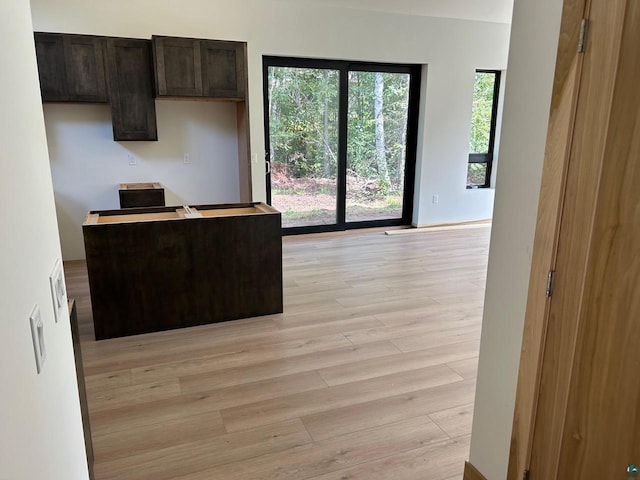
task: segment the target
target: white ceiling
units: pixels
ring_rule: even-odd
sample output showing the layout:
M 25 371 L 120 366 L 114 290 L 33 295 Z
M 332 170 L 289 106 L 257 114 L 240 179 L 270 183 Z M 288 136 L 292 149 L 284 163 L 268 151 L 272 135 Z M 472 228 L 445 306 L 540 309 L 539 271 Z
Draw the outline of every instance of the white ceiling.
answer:
M 310 3 L 366 10 L 415 15 L 473 20 L 503 23 L 511 23 L 511 19 L 514 0 L 287 0 L 297 3 Z

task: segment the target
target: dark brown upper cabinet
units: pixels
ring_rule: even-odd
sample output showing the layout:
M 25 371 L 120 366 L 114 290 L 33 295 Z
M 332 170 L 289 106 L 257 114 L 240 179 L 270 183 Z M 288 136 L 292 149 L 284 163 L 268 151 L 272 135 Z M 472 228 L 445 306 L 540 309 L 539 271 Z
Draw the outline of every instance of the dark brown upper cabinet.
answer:
M 159 37 L 153 36 L 154 68 L 158 96 L 176 96 L 197 97 L 202 96 L 202 75 L 200 49 L 196 48 L 197 40 L 183 38 L 165 37 Z
M 171 37 L 153 36 L 153 45 L 157 93 L 159 97 L 201 97 L 241 101 L 245 99 L 246 68 L 246 44 L 242 42 L 235 42 Z
M 108 97 L 104 61 L 104 41 L 103 37 L 35 32 L 35 42 L 42 97 L 44 102 L 74 102 L 107 103 Z
M 108 38 L 106 44 L 108 79 L 113 127 L 114 140 L 118 141 L 135 140 L 157 140 L 157 132 L 155 102 L 153 92 L 151 41 L 142 39 Z

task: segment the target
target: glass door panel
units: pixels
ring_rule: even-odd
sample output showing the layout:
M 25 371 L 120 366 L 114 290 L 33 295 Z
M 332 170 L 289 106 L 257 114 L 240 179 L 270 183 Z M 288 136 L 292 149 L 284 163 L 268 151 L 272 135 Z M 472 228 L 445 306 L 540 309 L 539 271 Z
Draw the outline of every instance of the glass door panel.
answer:
M 339 71 L 329 69 L 268 66 L 267 98 L 270 171 L 271 204 L 282 213 L 282 224 L 283 228 L 323 225 L 335 225 L 337 221 L 337 194 L 339 107 Z
M 400 219 L 403 215 L 403 208 L 407 136 L 407 125 L 409 114 L 409 100 L 410 74 L 402 73 L 359 71 L 349 71 L 348 110 L 346 201 L 346 222 L 353 222 L 392 219 Z

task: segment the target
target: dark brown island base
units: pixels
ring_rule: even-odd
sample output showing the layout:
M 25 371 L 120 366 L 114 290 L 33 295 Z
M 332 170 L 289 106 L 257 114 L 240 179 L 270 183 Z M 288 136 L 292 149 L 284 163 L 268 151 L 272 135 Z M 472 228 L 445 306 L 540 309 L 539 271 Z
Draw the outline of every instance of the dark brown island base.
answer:
M 241 204 L 141 208 L 89 212 L 83 226 L 83 230 L 96 340 L 200 325 L 283 312 L 281 213 L 264 203 Z

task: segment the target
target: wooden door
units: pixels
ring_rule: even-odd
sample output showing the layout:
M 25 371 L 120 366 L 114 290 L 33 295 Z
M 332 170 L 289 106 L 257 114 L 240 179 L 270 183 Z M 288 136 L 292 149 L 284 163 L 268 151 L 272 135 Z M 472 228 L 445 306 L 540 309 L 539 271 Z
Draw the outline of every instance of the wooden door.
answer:
M 640 462 L 640 376 L 640 204 L 640 3 L 636 0 L 591 0 L 587 10 L 589 33 L 578 89 L 575 118 L 566 120 L 573 125 L 566 174 L 566 188 L 562 199 L 555 267 L 555 283 L 547 320 L 530 462 L 530 480 L 575 479 L 625 479 L 627 464 Z

